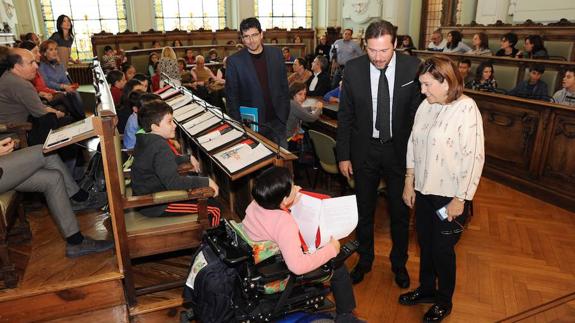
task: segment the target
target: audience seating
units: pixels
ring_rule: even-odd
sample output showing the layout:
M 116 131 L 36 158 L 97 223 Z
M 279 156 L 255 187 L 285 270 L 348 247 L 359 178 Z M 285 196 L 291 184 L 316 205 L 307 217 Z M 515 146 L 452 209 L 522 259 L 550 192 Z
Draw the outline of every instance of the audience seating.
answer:
M 0 279 L 4 282 L 4 286 L 8 288 L 16 288 L 19 279 L 16 267 L 9 254 L 8 247 L 8 239 L 10 235 L 17 233 L 20 237 L 20 241 L 30 240 L 31 235 L 29 225 L 27 221 L 21 201 L 21 195 L 13 190 L 1 193 L 0 194 Z M 0 124 L 0 133 L 7 133 L 16 135 L 20 141 L 20 147 L 26 147 L 26 131 L 31 130 L 31 124 L 26 123 L 20 125 Z M 17 218 L 19 222 L 17 227 L 16 224 Z M 2 172 L 0 172 L 0 179 L 2 176 Z
M 448 26 L 439 28 L 445 37 L 449 31 L 456 30 L 461 32 L 465 43 L 471 45 L 471 40 L 476 33 L 483 32 L 487 34 L 489 39 L 489 47 L 494 53 L 500 49 L 500 39 L 505 33 L 512 32 L 518 35 L 518 39 L 517 48 L 521 50 L 523 46 L 524 38 L 530 35 L 541 35 L 550 56 L 557 57 L 564 57 L 566 61 L 571 61 L 575 60 L 575 23 L 562 22 L 545 25 L 536 24 L 527 20 L 525 23 L 510 26 L 499 23 L 486 26 L 478 24 L 474 22 L 468 25 L 460 26 Z

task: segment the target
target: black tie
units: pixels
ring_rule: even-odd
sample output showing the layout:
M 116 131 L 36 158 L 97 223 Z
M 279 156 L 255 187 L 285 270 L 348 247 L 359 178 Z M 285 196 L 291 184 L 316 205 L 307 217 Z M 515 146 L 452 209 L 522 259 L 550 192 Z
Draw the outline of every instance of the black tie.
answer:
M 386 141 L 391 138 L 390 125 L 390 100 L 388 82 L 385 72 L 388 66 L 380 70 L 380 75 L 378 87 L 377 106 L 377 113 L 375 127 L 379 132 L 379 138 Z

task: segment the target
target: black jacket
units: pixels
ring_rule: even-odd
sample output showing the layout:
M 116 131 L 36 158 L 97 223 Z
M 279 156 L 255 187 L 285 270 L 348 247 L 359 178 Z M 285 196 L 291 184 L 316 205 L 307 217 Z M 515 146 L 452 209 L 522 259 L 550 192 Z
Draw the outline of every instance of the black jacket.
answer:
M 183 176 L 178 173 L 178 165 L 190 161 L 190 155 L 177 156 L 171 149 L 166 139 L 158 135 L 151 133 L 145 134 L 136 134 L 136 144 L 134 150 L 134 160 L 131 170 L 131 185 L 134 195 L 144 195 L 169 190 L 187 190 L 195 188 L 208 186 L 208 178 L 196 176 Z M 148 216 L 161 216 L 168 204 L 146 207 L 139 209 L 140 213 Z
M 330 78 L 328 73 L 324 72 L 321 72 L 318 76 L 318 82 L 315 87 L 314 91 L 310 91 L 309 89 L 312 79 L 313 81 L 314 76 L 310 77 L 306 83 L 307 91 L 307 96 L 322 96 L 322 97 L 330 90 L 331 82 Z
M 366 54 L 347 62 L 344 75 L 338 114 L 338 124 L 336 149 L 338 161 L 350 160 L 354 169 L 361 168 L 367 158 L 373 125 L 372 102 L 370 80 L 370 61 Z M 416 110 L 422 100 L 419 83 L 416 75 L 420 62 L 418 58 L 406 55 L 395 53 L 396 59 L 396 67 L 392 111 L 392 125 L 393 143 L 396 155 L 401 164 L 405 167 L 407 144 L 411 131 Z

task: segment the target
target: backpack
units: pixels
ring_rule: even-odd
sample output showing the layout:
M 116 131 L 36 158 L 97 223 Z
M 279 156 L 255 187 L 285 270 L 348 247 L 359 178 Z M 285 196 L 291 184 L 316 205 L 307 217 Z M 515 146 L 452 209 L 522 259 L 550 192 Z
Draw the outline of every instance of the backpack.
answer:
M 239 297 L 240 279 L 239 275 L 236 270 L 227 266 L 214 252 L 208 244 L 203 242 L 194 255 L 191 265 L 189 273 L 183 293 L 184 303 L 189 303 L 193 311 L 195 319 L 203 323 L 228 322 L 234 322 L 237 306 L 235 302 L 236 297 Z
M 103 162 L 101 153 L 96 153 L 90 160 L 87 167 L 83 177 L 79 182 L 80 188 L 88 192 L 92 191 L 95 192 L 106 192 L 106 182 L 105 180 Z

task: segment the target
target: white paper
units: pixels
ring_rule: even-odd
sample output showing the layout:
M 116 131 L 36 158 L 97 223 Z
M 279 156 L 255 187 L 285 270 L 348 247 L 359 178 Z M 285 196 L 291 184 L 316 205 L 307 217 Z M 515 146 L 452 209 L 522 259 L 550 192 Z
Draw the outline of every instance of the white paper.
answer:
M 182 97 L 178 98 L 179 99 L 174 101 L 169 105 L 171 106 L 173 110 L 177 110 L 182 107 L 186 105 L 192 101 L 192 97 L 187 95 L 183 95 Z
M 212 117 L 192 127 L 186 129 L 190 135 L 194 136 L 205 130 L 209 129 L 211 127 L 221 122 L 221 118 L 212 115 Z
M 315 252 L 315 242 L 318 228 L 319 226 L 321 241 L 319 245 L 320 248 L 326 245 L 332 236 L 336 239 L 342 239 L 346 237 L 356 228 L 358 221 L 358 215 L 357 204 L 355 195 L 324 199 L 323 200 L 303 194 L 300 194 L 299 200 L 291 208 L 291 213 L 297 223 L 303 238 L 307 245 L 310 253 Z
M 214 155 L 214 156 L 231 174 L 246 167 L 265 157 L 266 157 L 274 153 L 260 143 L 256 147 L 252 149 L 251 146 L 245 143 L 241 143 L 234 146 Z
M 93 117 L 89 117 L 57 129 L 51 130 L 47 137 L 45 142 L 43 148 L 46 149 L 59 144 L 72 140 L 73 137 L 89 132 L 94 130 Z
M 194 103 L 187 105 L 175 111 L 174 112 L 173 116 L 176 121 L 180 122 L 190 118 L 204 111 L 205 111 L 205 109 L 199 105 Z
M 195 126 L 209 119 L 214 117 L 215 116 L 211 113 L 209 111 L 198 116 L 187 122 L 182 125 L 186 130 Z
M 171 88 L 167 90 L 160 94 L 160 97 L 164 100 L 172 95 L 177 92 L 179 92 L 179 90 L 174 88 Z
M 215 131 L 198 138 L 198 141 L 201 146 L 209 152 L 226 144 L 227 143 L 239 138 L 244 134 L 240 131 L 233 129 L 220 136 L 219 131 Z

